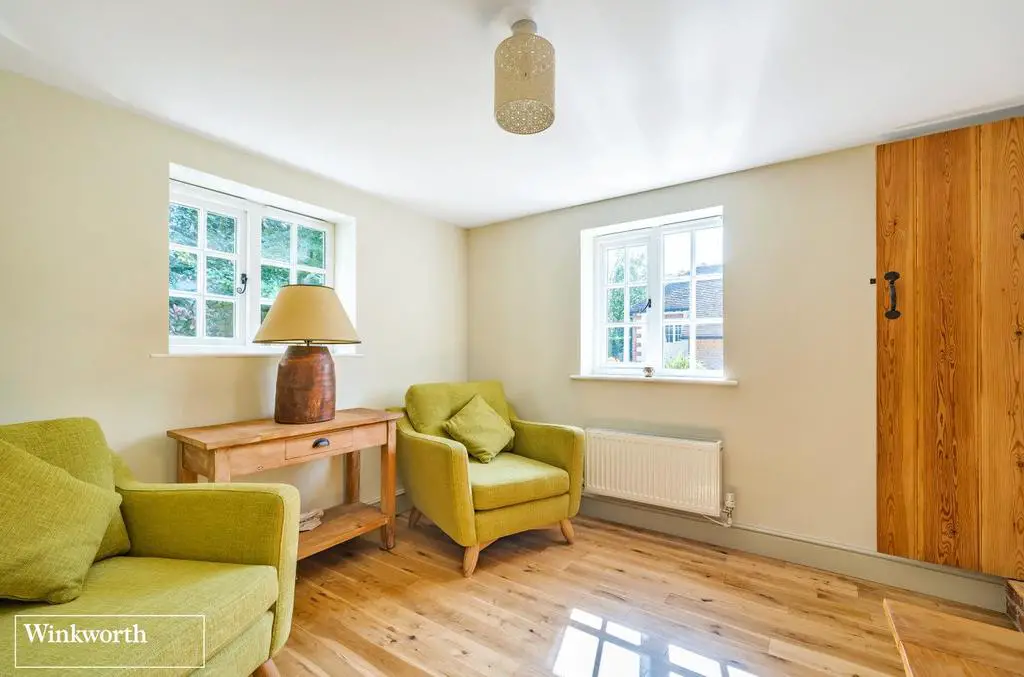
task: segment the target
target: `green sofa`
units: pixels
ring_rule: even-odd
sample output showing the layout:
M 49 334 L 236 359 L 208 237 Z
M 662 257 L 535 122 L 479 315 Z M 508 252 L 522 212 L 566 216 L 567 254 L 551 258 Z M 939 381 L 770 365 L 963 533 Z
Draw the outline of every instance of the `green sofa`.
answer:
M 584 432 L 576 427 L 530 422 L 519 419 L 505 397 L 502 384 L 497 381 L 419 384 L 408 388 L 403 418 L 397 422 L 397 463 L 404 487 L 414 506 L 409 518 L 412 526 L 423 513 L 464 549 L 463 574 L 471 577 L 482 549 L 502 537 L 527 530 L 559 524 L 568 543 L 574 541 L 571 520 L 579 511 L 582 489 L 584 454 Z M 443 424 L 478 394 L 512 426 L 515 434 L 510 447 L 485 464 L 469 456 L 464 445 L 448 437 Z
M 122 496 L 120 511 L 128 535 L 120 554 L 92 563 L 79 598 L 63 604 L 0 600 L 0 675 L 15 674 L 13 645 L 15 614 L 201 614 L 205 616 L 204 667 L 154 670 L 81 670 L 82 675 L 132 674 L 238 676 L 253 674 L 277 674 L 272 659 L 286 642 L 291 626 L 296 565 L 299 495 L 294 487 L 277 484 L 150 484 L 137 482 L 115 453 L 111 452 L 115 490 Z M 50 462 L 63 457 L 74 463 L 74 450 L 81 445 L 107 445 L 98 423 L 89 419 L 58 420 L 0 426 L 0 438 Z M 136 665 L 173 665 L 183 646 L 196 640 L 166 632 L 144 645 L 137 645 L 132 655 Z M 87 666 L 97 647 L 86 643 L 74 649 Z M 76 671 L 47 671 L 54 674 L 80 674 Z

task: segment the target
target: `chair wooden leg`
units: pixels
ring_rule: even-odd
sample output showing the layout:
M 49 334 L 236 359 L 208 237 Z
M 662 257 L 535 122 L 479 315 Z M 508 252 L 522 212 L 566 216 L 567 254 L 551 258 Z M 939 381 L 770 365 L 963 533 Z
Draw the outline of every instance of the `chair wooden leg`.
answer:
M 470 577 L 476 568 L 481 549 L 482 549 L 480 545 L 476 545 L 465 547 L 463 563 L 463 571 L 464 577 Z
M 271 658 L 258 667 L 252 674 L 252 677 L 280 677 L 280 674 L 276 666 Z
M 559 521 L 562 533 L 568 544 L 573 544 L 575 539 L 573 527 L 569 519 Z
M 414 528 L 418 523 L 422 515 L 421 511 L 414 507 L 412 507 L 409 513 L 408 522 L 409 528 Z

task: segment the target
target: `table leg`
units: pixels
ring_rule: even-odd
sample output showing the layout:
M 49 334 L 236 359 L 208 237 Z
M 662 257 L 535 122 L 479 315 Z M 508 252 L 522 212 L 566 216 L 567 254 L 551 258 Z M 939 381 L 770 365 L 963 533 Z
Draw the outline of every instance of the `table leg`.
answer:
M 231 482 L 231 475 L 228 454 L 222 451 L 215 451 L 212 456 L 211 461 L 211 474 L 207 479 L 211 482 Z
M 352 504 L 360 501 L 360 484 L 361 450 L 356 450 L 345 454 L 345 481 L 344 496 L 343 500 L 345 504 Z
M 198 479 L 197 473 L 186 467 L 185 454 L 185 446 L 183 442 L 177 442 L 178 457 L 177 480 L 180 483 L 196 483 Z
M 386 550 L 393 549 L 395 542 L 396 478 L 396 421 L 388 421 L 387 443 L 381 447 L 381 494 L 380 509 L 388 519 L 387 524 L 381 528 L 381 534 L 382 548 Z

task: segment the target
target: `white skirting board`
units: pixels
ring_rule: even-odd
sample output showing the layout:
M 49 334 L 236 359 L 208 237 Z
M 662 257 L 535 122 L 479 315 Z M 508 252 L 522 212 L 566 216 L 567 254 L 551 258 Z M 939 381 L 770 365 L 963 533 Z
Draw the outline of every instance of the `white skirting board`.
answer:
M 739 525 L 728 528 L 717 526 L 699 518 L 668 510 L 598 496 L 584 496 L 580 512 L 587 516 L 734 549 L 913 591 L 1005 613 L 1005 588 L 1003 579 L 976 573 L 813 541 L 808 539 L 781 535 Z

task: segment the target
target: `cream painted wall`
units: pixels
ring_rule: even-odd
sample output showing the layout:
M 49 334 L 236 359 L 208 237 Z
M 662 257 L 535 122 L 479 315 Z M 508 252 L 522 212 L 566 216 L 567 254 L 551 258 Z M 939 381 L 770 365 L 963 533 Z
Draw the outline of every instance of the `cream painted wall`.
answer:
M 726 448 L 725 482 L 738 493 L 737 524 L 868 551 L 875 550 L 875 350 L 874 289 L 867 282 L 874 274 L 874 155 L 871 147 L 864 147 L 559 211 L 469 231 L 469 370 L 471 378 L 501 378 L 522 416 L 544 420 L 679 435 L 721 436 Z M 579 369 L 579 230 L 718 205 L 725 206 L 725 294 L 727 370 L 740 383 L 737 387 L 572 381 L 568 377 Z
M 356 217 L 357 221 L 357 287 L 358 325 L 364 357 L 338 358 L 338 407 L 400 404 L 409 383 L 466 378 L 466 234 L 459 228 L 421 216 L 367 194 L 113 107 L 88 100 L 0 71 L 0 308 L 0 423 L 76 415 L 98 418 L 110 441 L 142 480 L 163 481 L 174 478 L 174 447 L 164 436 L 165 429 L 271 415 L 277 358 L 151 358 L 150 353 L 167 353 L 166 321 L 168 164 L 172 162 Z M 252 481 L 288 481 L 300 486 L 306 507 L 338 503 L 343 472 L 338 461 L 325 461 L 292 470 L 253 476 Z M 364 501 L 379 497 L 377 453 L 365 451 L 362 476 Z

